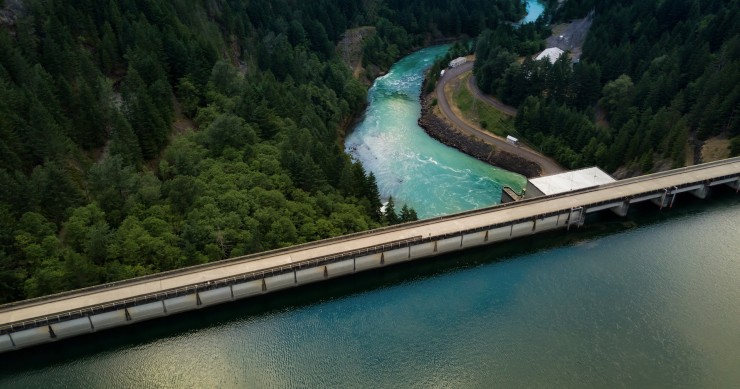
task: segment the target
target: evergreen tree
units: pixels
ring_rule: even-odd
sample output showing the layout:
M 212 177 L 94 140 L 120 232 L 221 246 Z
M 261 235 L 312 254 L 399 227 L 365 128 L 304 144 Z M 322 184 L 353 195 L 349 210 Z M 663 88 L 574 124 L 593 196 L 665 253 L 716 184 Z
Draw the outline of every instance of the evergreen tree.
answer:
M 385 208 L 383 214 L 386 221 L 389 225 L 399 224 L 400 220 L 399 217 L 395 210 L 395 203 L 391 195 L 385 205 Z

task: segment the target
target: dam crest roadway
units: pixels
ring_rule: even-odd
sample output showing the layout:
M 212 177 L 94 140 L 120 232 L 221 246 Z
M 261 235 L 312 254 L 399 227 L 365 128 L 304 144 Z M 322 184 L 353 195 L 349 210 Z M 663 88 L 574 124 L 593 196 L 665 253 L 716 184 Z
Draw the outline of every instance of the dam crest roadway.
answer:
M 0 352 L 9 351 L 248 297 L 262 294 L 393 264 L 442 254 L 561 228 L 569 229 L 581 225 L 588 213 L 610 210 L 624 216 L 631 204 L 650 200 L 661 208 L 673 206 L 677 195 L 687 192 L 704 199 L 713 186 L 727 185 L 740 192 L 740 157 L 628 179 L 555 195 L 539 197 L 468 212 L 399 225 L 211 263 L 0 306 Z

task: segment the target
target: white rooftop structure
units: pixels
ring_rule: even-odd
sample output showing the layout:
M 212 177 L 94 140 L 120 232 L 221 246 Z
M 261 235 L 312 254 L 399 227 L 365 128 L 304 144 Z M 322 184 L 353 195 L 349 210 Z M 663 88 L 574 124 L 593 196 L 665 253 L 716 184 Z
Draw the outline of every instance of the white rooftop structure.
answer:
M 563 193 L 575 190 L 583 189 L 617 181 L 606 173 L 597 167 L 587 168 L 558 174 L 531 179 L 529 182 L 545 195 L 550 195 Z
M 537 54 L 536 60 L 540 60 L 547 57 L 550 63 L 553 64 L 560 58 L 560 56 L 564 54 L 564 52 L 562 49 L 555 47 L 551 47 L 553 48 L 548 48 L 546 49 L 538 55 Z
M 467 61 L 468 60 L 464 57 L 459 57 L 454 59 L 449 63 L 449 67 L 452 68 L 454 68 L 461 65 L 466 63 Z

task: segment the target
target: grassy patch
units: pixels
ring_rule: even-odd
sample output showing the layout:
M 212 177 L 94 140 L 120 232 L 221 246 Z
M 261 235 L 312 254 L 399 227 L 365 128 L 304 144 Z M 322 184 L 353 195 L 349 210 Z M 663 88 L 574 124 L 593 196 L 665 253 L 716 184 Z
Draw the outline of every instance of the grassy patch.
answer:
M 470 73 L 462 78 L 460 86 L 453 94 L 453 102 L 464 116 L 466 120 L 477 125 L 486 130 L 502 137 L 512 134 L 516 135 L 513 118 L 503 113 L 486 103 L 475 98 L 471 93 L 466 86 Z

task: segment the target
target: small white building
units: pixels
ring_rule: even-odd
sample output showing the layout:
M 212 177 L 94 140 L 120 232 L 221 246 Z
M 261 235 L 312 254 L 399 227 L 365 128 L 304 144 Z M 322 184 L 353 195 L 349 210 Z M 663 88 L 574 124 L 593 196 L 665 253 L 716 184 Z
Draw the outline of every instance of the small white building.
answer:
M 558 194 L 597 186 L 610 183 L 617 181 L 606 173 L 597 167 L 592 167 L 583 169 L 556 174 L 542 177 L 534 178 L 528 181 L 526 193 L 528 198 L 537 196 Z
M 510 135 L 507 135 L 506 139 L 507 143 L 509 143 L 513 145 L 518 145 L 519 143 L 518 139 Z
M 465 57 L 459 57 L 454 59 L 449 63 L 449 67 L 451 68 L 454 68 L 464 64 L 468 61 L 467 60 Z
M 551 47 L 553 48 L 548 48 L 536 56 L 535 60 L 539 60 L 547 58 L 552 65 L 565 53 L 562 49 L 555 47 Z

